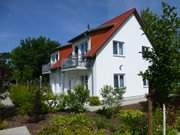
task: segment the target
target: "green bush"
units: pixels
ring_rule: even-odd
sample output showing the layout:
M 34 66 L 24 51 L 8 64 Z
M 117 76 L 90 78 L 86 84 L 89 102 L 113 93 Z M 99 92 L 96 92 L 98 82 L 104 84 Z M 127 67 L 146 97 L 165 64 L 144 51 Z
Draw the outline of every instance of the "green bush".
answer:
M 30 85 L 32 86 L 22 85 L 22 84 L 20 85 L 13 85 L 11 86 L 9 91 L 10 93 L 10 97 L 15 105 L 17 106 L 20 114 L 24 114 L 35 115 L 42 113 L 45 113 L 47 110 L 47 108 L 44 102 L 43 94 L 42 90 L 41 92 L 37 86 Z
M 121 110 L 119 114 L 120 118 L 120 120 L 121 120 L 123 124 L 120 130 L 118 131 L 121 132 L 124 133 L 122 132 L 131 133 L 133 135 L 145 135 L 147 131 L 146 122 L 146 118 L 144 113 L 139 110 L 133 110 L 130 109 L 126 110 Z
M 156 108 L 155 112 L 153 114 L 153 133 L 156 135 L 162 135 L 163 131 L 163 113 L 161 109 L 160 108 L 159 106 L 158 108 Z M 167 122 L 167 135 L 176 135 L 178 131 L 178 127 L 175 128 L 177 128 L 176 130 L 174 127 L 170 127 Z
M 94 122 L 88 118 L 83 114 L 72 114 L 74 115 L 62 116 L 57 116 L 54 118 L 53 119 L 49 125 L 48 123 L 48 126 L 40 130 L 39 134 L 37 135 L 103 135 L 105 134 L 104 130 L 98 130 L 95 126 L 95 122 Z
M 76 112 L 80 112 L 84 111 L 84 105 L 87 101 L 88 103 L 89 95 L 89 90 L 84 87 L 85 86 L 78 85 L 73 88 L 74 89 L 68 90 L 67 95 L 67 107 L 71 110 Z
M 67 102 L 67 96 L 63 94 L 62 94 L 58 96 L 57 97 L 57 103 L 56 110 L 59 111 L 65 110 Z
M 176 122 L 176 127 L 180 132 L 180 116 L 178 116 Z
M 113 113 L 114 113 L 114 111 L 113 107 L 119 107 L 121 99 L 122 99 L 122 95 L 124 94 L 124 89 L 126 88 L 113 88 L 112 86 L 106 85 L 102 88 L 101 89 L 101 95 L 103 99 L 102 101 L 104 106 L 105 105 L 102 110 L 98 111 L 100 113 L 104 115 L 108 118 L 111 118 Z
M 44 99 L 46 106 L 47 104 L 48 112 L 56 112 L 57 110 L 58 98 L 59 96 L 58 95 L 54 95 L 52 91 L 53 90 L 51 90 L 47 87 L 43 87 L 43 93 L 44 91 L 43 96 L 43 101 Z
M 170 127 L 168 127 L 167 130 L 167 135 L 177 135 L 178 134 L 178 130 Z
M 113 114 L 113 108 L 107 108 L 103 107 L 103 108 L 97 111 L 97 113 L 102 115 L 106 117 L 107 118 L 111 118 Z
M 34 93 L 33 94 L 32 88 L 31 90 L 28 86 L 24 85 L 12 85 L 10 88 L 10 97 L 13 102 L 18 108 L 19 112 L 22 114 L 26 114 L 32 110 L 33 106 L 32 102 L 32 98 Z
M 111 120 L 112 119 L 106 119 L 108 118 L 101 116 L 97 116 L 99 117 L 94 117 L 93 119 L 95 122 L 98 129 L 107 129 L 113 132 L 117 129 L 116 128 L 113 124 Z
M 101 93 L 103 100 L 103 104 L 110 108 L 112 108 L 113 105 L 119 105 L 120 103 L 121 98 L 122 100 L 122 96 L 124 93 L 124 89 L 126 88 L 121 88 L 119 89 L 115 88 L 115 89 L 112 87 L 108 85 L 106 85 L 101 89 Z
M 97 106 L 101 104 L 98 96 L 92 96 L 89 98 L 89 102 L 90 106 Z

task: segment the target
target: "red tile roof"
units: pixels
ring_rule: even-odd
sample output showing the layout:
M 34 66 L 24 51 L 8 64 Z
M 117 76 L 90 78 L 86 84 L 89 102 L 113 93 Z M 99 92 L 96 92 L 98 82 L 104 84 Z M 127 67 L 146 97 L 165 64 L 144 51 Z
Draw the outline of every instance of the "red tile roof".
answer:
M 59 53 L 60 58 L 56 63 L 52 65 L 52 69 L 55 69 L 61 67 L 61 66 L 66 58 L 67 58 L 71 55 L 72 51 L 72 47 L 73 46 L 70 45 L 60 48 Z
M 92 57 L 94 57 L 99 49 L 109 40 L 112 36 L 126 21 L 132 14 L 136 13 L 136 9 L 131 9 L 126 12 L 108 21 L 101 25 L 112 25 L 114 26 L 109 29 L 106 29 L 92 33 L 90 34 L 91 44 L 91 49 L 88 53 L 87 56 Z
M 116 17 L 112 19 L 107 21 L 103 24 L 98 27 L 97 28 L 90 31 L 86 31 L 83 33 L 82 33 L 76 37 L 70 40 L 70 42 L 73 42 L 80 38 L 88 33 L 90 35 L 91 45 L 91 50 L 87 53 L 87 57 L 92 57 L 96 56 L 97 53 L 100 49 L 113 35 L 127 20 L 132 14 L 135 14 L 137 17 L 137 13 L 136 9 L 133 8 Z M 68 45 L 67 47 L 63 47 L 59 48 L 60 58 L 60 60 L 51 67 L 54 69 L 59 68 L 63 64 L 64 60 L 70 56 L 72 52 L 72 45 Z

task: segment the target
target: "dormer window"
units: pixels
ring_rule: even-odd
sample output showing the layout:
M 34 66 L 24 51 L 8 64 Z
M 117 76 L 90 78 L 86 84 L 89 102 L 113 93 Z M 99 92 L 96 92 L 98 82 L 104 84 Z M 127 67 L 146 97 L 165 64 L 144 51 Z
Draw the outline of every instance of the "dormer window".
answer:
M 86 54 L 88 50 L 88 44 L 86 40 L 84 43 L 83 41 L 80 45 L 82 55 Z
M 54 52 L 56 53 L 51 54 L 51 64 L 52 64 L 56 63 L 59 59 L 59 57 L 58 52 Z
M 125 43 L 118 41 L 113 41 L 113 55 L 116 56 L 124 56 L 124 45 L 123 44 Z
M 88 42 L 87 41 L 83 41 L 75 45 L 74 50 L 74 55 L 77 56 L 82 55 L 80 56 L 85 56 L 86 52 L 87 54 L 88 48 Z

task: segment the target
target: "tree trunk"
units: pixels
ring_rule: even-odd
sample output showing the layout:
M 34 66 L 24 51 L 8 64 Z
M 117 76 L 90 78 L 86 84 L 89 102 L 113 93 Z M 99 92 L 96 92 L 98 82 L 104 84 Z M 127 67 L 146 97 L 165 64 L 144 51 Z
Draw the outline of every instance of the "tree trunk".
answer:
M 149 84 L 149 88 L 148 101 L 148 135 L 153 135 L 153 131 L 152 118 L 152 89 L 151 84 Z

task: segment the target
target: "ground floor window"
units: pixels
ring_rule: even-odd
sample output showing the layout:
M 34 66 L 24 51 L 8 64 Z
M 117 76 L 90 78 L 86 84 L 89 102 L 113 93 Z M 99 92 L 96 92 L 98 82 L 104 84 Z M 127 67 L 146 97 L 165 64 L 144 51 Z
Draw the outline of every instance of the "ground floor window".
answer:
M 69 80 L 68 84 L 69 82 L 69 89 L 72 89 L 71 82 L 71 80 Z
M 122 74 L 114 74 L 114 87 L 117 88 L 123 88 L 124 86 L 124 76 L 126 75 Z
M 147 79 L 143 79 L 143 87 L 148 87 L 148 80 Z
M 86 75 L 82 75 L 81 78 L 81 84 L 87 88 L 88 88 L 88 76 Z

